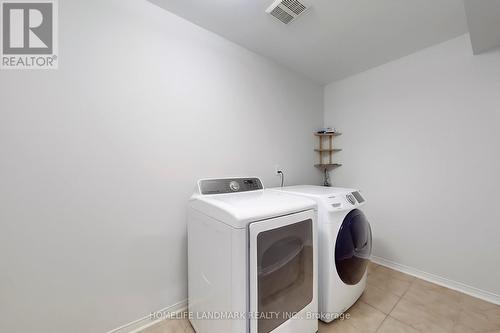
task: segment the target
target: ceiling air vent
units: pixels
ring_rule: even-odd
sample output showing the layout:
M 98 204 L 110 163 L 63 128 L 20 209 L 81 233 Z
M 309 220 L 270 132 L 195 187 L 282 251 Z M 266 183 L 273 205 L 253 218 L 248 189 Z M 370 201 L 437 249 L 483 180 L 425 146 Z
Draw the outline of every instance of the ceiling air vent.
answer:
M 277 0 L 265 11 L 269 14 L 273 16 L 283 23 L 285 24 L 289 24 L 308 9 L 307 5 L 297 0 Z

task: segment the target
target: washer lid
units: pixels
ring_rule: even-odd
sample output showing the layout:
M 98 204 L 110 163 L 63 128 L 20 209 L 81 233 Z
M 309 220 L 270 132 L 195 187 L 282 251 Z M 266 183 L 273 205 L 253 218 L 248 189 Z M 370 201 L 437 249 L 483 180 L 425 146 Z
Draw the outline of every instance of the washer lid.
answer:
M 215 219 L 230 225 L 236 228 L 246 228 L 248 223 L 298 212 L 311 209 L 316 209 L 316 203 L 310 199 L 272 190 L 259 190 L 253 191 L 233 193 L 206 195 L 196 194 L 191 197 L 189 204 L 192 208 Z

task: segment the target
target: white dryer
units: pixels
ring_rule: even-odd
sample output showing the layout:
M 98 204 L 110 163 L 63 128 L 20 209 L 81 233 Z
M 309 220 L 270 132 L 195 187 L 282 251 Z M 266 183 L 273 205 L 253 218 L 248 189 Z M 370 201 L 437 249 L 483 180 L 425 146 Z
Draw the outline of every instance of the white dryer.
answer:
M 315 333 L 318 329 L 318 322 L 312 314 L 317 313 L 317 220 L 316 203 L 309 199 L 288 194 L 264 189 L 261 181 L 257 178 L 234 178 L 230 179 L 205 179 L 199 181 L 197 191 L 190 199 L 188 213 L 188 273 L 189 315 L 193 327 L 197 333 Z
M 372 237 L 370 225 L 360 207 L 365 204 L 365 200 L 359 191 L 353 189 L 303 185 L 272 189 L 280 192 L 298 195 L 315 200 L 318 205 L 319 284 L 319 304 L 320 320 L 329 322 L 335 319 L 353 305 L 363 292 L 366 286 L 367 266 L 371 255 Z

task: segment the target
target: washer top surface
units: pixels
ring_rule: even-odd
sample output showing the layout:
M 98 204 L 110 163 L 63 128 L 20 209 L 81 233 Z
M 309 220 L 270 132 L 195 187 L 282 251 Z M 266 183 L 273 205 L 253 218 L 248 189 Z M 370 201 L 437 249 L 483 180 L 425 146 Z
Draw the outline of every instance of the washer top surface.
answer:
M 191 198 L 189 203 L 190 207 L 217 220 L 236 228 L 246 228 L 249 223 L 257 221 L 290 214 L 312 209 L 316 209 L 317 205 L 313 200 L 303 197 L 276 191 L 262 189 L 231 193 L 207 194 L 195 193 Z
M 365 204 L 365 199 L 358 190 L 349 188 L 329 187 L 310 185 L 299 185 L 295 186 L 290 186 L 279 188 L 273 188 L 268 190 L 309 198 L 318 204 L 319 211 L 325 210 L 331 212 L 350 210 L 361 206 Z
M 330 187 L 310 185 L 297 185 L 295 186 L 288 186 L 281 188 L 275 188 L 273 189 L 285 192 L 289 192 L 295 194 L 305 195 L 313 197 L 326 197 L 337 194 L 345 194 L 354 192 L 357 190 L 353 189 L 336 187 Z

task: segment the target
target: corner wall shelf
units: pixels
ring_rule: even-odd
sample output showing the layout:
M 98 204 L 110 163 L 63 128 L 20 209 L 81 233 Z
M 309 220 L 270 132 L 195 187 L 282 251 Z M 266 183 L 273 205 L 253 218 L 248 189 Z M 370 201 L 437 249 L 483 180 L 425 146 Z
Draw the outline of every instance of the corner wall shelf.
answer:
M 316 152 L 338 152 L 342 151 L 342 149 L 315 149 Z
M 334 163 L 330 164 L 330 163 L 326 164 L 315 164 L 315 168 L 316 167 L 323 169 L 332 169 L 337 168 L 341 166 L 342 166 L 342 164 Z
M 338 136 L 342 135 L 342 133 L 336 132 L 332 133 L 317 133 L 313 134 L 316 136 L 323 137 L 329 137 Z
M 342 134 L 338 132 L 331 133 L 313 133 L 319 140 L 319 147 L 313 150 L 319 153 L 319 163 L 314 166 L 322 169 L 333 169 L 341 166 L 343 164 L 333 162 L 333 153 L 342 151 L 342 149 L 334 148 L 333 143 L 333 138 Z

